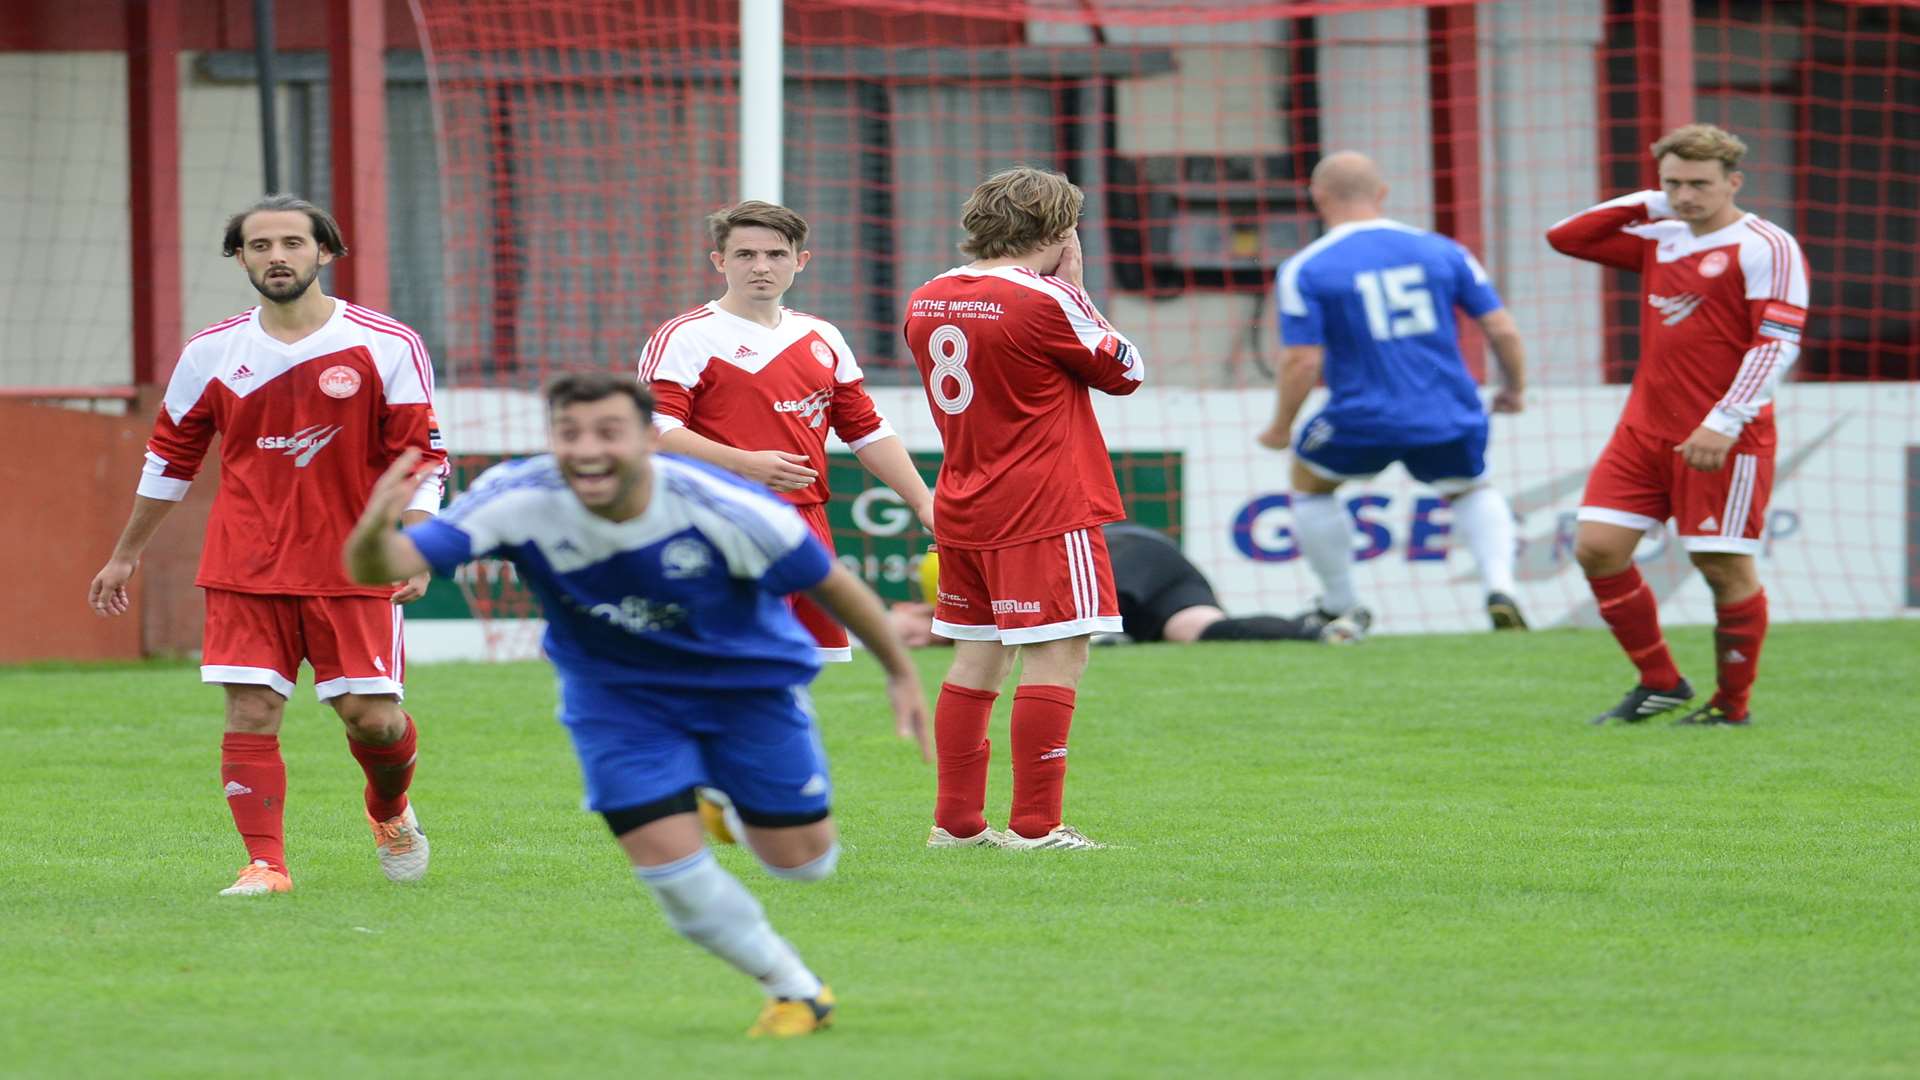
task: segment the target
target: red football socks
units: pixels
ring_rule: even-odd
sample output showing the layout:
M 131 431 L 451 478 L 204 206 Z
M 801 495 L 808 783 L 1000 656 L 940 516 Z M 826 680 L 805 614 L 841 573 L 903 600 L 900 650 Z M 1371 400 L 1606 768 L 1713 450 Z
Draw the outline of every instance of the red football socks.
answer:
M 1067 769 L 1067 741 L 1076 699 L 1074 689 L 1055 685 L 1022 685 L 1015 691 L 1011 725 L 1011 737 L 1013 752 L 1013 793 L 1010 828 L 1020 836 L 1031 839 L 1046 835 L 1061 824 L 1064 781 Z
M 1630 566 L 1623 573 L 1607 577 L 1588 577 L 1588 583 L 1598 603 L 1600 614 L 1639 671 L 1641 685 L 1660 690 L 1674 688 L 1682 679 L 1662 635 L 1655 596 L 1635 567 Z
M 938 784 L 934 822 L 953 836 L 963 838 L 977 835 L 987 827 L 983 816 L 991 748 L 987 735 L 989 719 L 998 692 L 971 689 L 944 682 L 936 701 L 935 724 Z
M 402 713 L 407 725 L 405 733 L 399 741 L 383 746 L 364 744 L 348 738 L 350 750 L 361 766 L 367 779 L 364 795 L 367 812 L 376 821 L 385 821 L 404 812 L 408 804 L 406 794 L 413 776 L 417 749 L 417 731 L 410 715 Z
M 1768 624 L 1767 595 L 1762 591 L 1745 600 L 1729 606 L 1716 608 L 1717 621 L 1715 639 L 1718 679 L 1718 691 L 1714 699 L 1733 720 L 1747 717 L 1750 692 L 1756 677 L 1759 658 Z
M 264 861 L 276 871 L 286 873 L 283 817 L 286 786 L 286 771 L 276 735 L 225 733 L 221 747 L 221 777 L 230 811 L 247 849 L 249 861 Z

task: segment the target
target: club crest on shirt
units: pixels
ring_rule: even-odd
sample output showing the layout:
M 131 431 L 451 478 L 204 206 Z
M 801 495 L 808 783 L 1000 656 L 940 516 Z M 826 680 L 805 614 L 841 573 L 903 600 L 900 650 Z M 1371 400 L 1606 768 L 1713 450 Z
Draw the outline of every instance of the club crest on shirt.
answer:
M 816 339 L 811 344 L 811 350 L 813 357 L 825 367 L 832 369 L 835 364 L 835 356 L 831 348 L 824 342 Z
M 354 396 L 360 389 L 362 380 L 358 371 L 347 365 L 335 365 L 322 372 L 318 380 L 319 388 L 328 396 L 338 399 L 345 399 Z
M 711 564 L 711 555 L 706 545 L 689 537 L 681 537 L 669 542 L 662 550 L 661 562 L 663 577 L 672 580 L 685 579 L 705 575 Z
M 1716 250 L 1708 253 L 1700 260 L 1697 268 L 1700 275 L 1707 278 L 1719 277 L 1729 266 L 1729 258 L 1725 251 Z

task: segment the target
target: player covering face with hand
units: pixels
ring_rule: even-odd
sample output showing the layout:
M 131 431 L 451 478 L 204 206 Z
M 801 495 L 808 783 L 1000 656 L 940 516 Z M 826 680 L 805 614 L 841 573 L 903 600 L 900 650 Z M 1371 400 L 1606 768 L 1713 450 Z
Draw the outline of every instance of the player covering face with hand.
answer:
M 756 980 L 769 998 L 751 1036 L 800 1036 L 828 1026 L 834 996 L 770 924 L 760 904 L 706 849 L 694 792 L 703 785 L 725 790 L 744 823 L 745 841 L 772 875 L 815 882 L 831 874 L 841 853 L 829 809 L 830 781 L 806 687 L 820 669 L 814 644 L 786 605 L 787 595 L 804 590 L 857 634 L 884 668 L 897 732 L 930 757 L 926 708 L 912 660 L 889 629 L 879 599 L 828 554 L 793 508 L 733 474 L 681 458 L 654 454 L 650 394 L 629 379 L 599 373 L 559 377 L 548 388 L 551 454 L 497 465 L 481 476 L 441 519 L 398 532 L 394 527 L 417 482 L 415 458 L 404 458 L 383 476 L 344 551 L 353 578 L 374 582 L 430 570 L 449 577 L 462 562 L 486 556 L 508 559 L 538 598 L 549 625 L 542 645 L 559 678 L 559 718 L 572 740 L 585 778 L 587 806 L 602 815 L 673 929 Z
M 945 452 L 934 499 L 940 566 L 934 633 L 955 641 L 955 656 L 935 707 L 940 779 L 930 847 L 985 845 L 1070 850 L 1100 846 L 1061 821 L 1069 734 L 1091 634 L 1118 632 L 1122 624 L 1101 526 L 1125 516 L 1089 391 L 1128 395 L 1142 384 L 1144 364 L 1134 345 L 1102 318 L 1083 288 L 1083 264 L 1077 229 L 1083 193 L 1059 174 L 1023 167 L 997 173 L 978 186 L 962 208 L 963 251 L 974 259 L 922 285 L 910 299 L 903 332 L 920 371 Z M 990 829 L 983 815 L 989 759 L 988 718 L 1017 652 L 1023 660 L 1011 721 L 1013 796 L 1007 832 Z

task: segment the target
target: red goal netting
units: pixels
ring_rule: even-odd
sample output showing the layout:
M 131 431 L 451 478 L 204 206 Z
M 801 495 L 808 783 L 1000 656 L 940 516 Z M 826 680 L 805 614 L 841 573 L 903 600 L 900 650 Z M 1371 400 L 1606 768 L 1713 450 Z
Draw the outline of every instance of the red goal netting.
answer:
M 1590 622 L 1593 610 L 1571 559 L 1572 515 L 1587 468 L 1609 433 L 1635 362 L 1636 283 L 1553 254 L 1541 236 L 1556 219 L 1651 179 L 1645 146 L 1659 133 L 1661 73 L 1691 63 L 1695 116 L 1730 127 L 1751 146 L 1743 204 L 1799 236 L 1812 270 L 1813 309 L 1806 350 L 1780 400 L 1782 445 L 1763 570 L 1777 619 L 1889 616 L 1915 602 L 1920 412 L 1920 10 L 1908 5 L 1772 0 L 1702 0 L 1694 5 L 1690 49 L 1665 47 L 1656 3 L 1607 0 L 1553 4 L 823 0 L 786 6 L 783 197 L 811 222 L 814 258 L 790 302 L 838 323 L 860 356 L 883 409 L 932 470 L 939 447 L 898 333 L 904 297 L 956 261 L 958 207 L 973 184 L 992 170 L 1021 161 L 1061 169 L 1085 189 L 1089 287 L 1107 315 L 1143 348 L 1149 389 L 1101 408 L 1132 516 L 1175 533 L 1233 611 L 1301 608 L 1315 591 L 1289 531 L 1284 458 L 1252 443 L 1272 409 L 1274 268 L 1318 233 L 1303 181 L 1322 153 L 1348 147 L 1374 155 L 1389 179 L 1392 216 L 1451 234 L 1480 254 L 1526 335 L 1533 366 L 1529 412 L 1494 422 L 1492 466 L 1521 519 L 1523 600 L 1542 624 Z M 659 322 L 719 293 L 700 219 L 738 192 L 738 12 L 734 3 L 584 0 L 415 0 L 437 111 L 450 295 L 445 406 L 451 445 L 479 461 L 540 448 L 543 419 L 531 393 L 549 373 L 572 368 L 626 368 Z M 1444 630 L 1480 626 L 1480 599 L 1465 552 L 1451 550 L 1446 506 L 1395 470 L 1343 492 L 1362 528 L 1356 584 L 1387 630 Z M 839 553 L 887 594 L 906 596 L 922 537 L 867 490 L 878 485 L 852 465 L 834 474 Z M 1651 538 L 1641 554 L 1670 620 L 1708 620 L 1712 606 L 1675 547 Z M 474 606 L 492 618 L 526 613 L 524 594 L 482 567 Z

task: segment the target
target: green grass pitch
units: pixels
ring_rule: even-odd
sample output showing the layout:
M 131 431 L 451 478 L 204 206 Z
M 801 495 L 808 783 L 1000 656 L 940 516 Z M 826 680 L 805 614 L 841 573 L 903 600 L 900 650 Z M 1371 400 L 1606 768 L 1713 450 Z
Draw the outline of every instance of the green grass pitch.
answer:
M 0 671 L 0 1075 L 1033 1077 L 1528 1076 L 1894 1077 L 1920 1073 L 1920 622 L 1776 626 L 1766 648 L 1753 729 L 1593 728 L 1584 723 L 1631 682 L 1611 639 L 1594 632 L 1380 639 L 1356 649 L 1245 645 L 1098 650 L 1080 696 L 1066 819 L 1113 849 L 1079 854 L 924 850 L 934 773 L 893 738 L 870 661 L 829 671 L 817 686 L 846 851 L 836 878 L 814 886 L 772 880 L 736 848 L 721 853 L 842 999 L 838 1026 L 820 1037 L 768 1046 L 742 1038 L 760 1003 L 754 986 L 669 932 L 597 819 L 578 810 L 578 781 L 541 664 L 421 666 L 411 676 L 424 753 L 414 795 L 435 849 L 430 878 L 411 888 L 383 881 L 360 815 L 360 776 L 334 719 L 301 687 L 285 725 L 293 896 L 247 901 L 214 898 L 244 859 L 218 793 L 218 696 L 181 665 Z M 1708 632 L 1682 628 L 1672 640 L 1695 684 L 1711 681 Z M 1003 825 L 1009 781 L 999 756 L 988 816 Z M 946 657 L 921 655 L 931 693 Z

